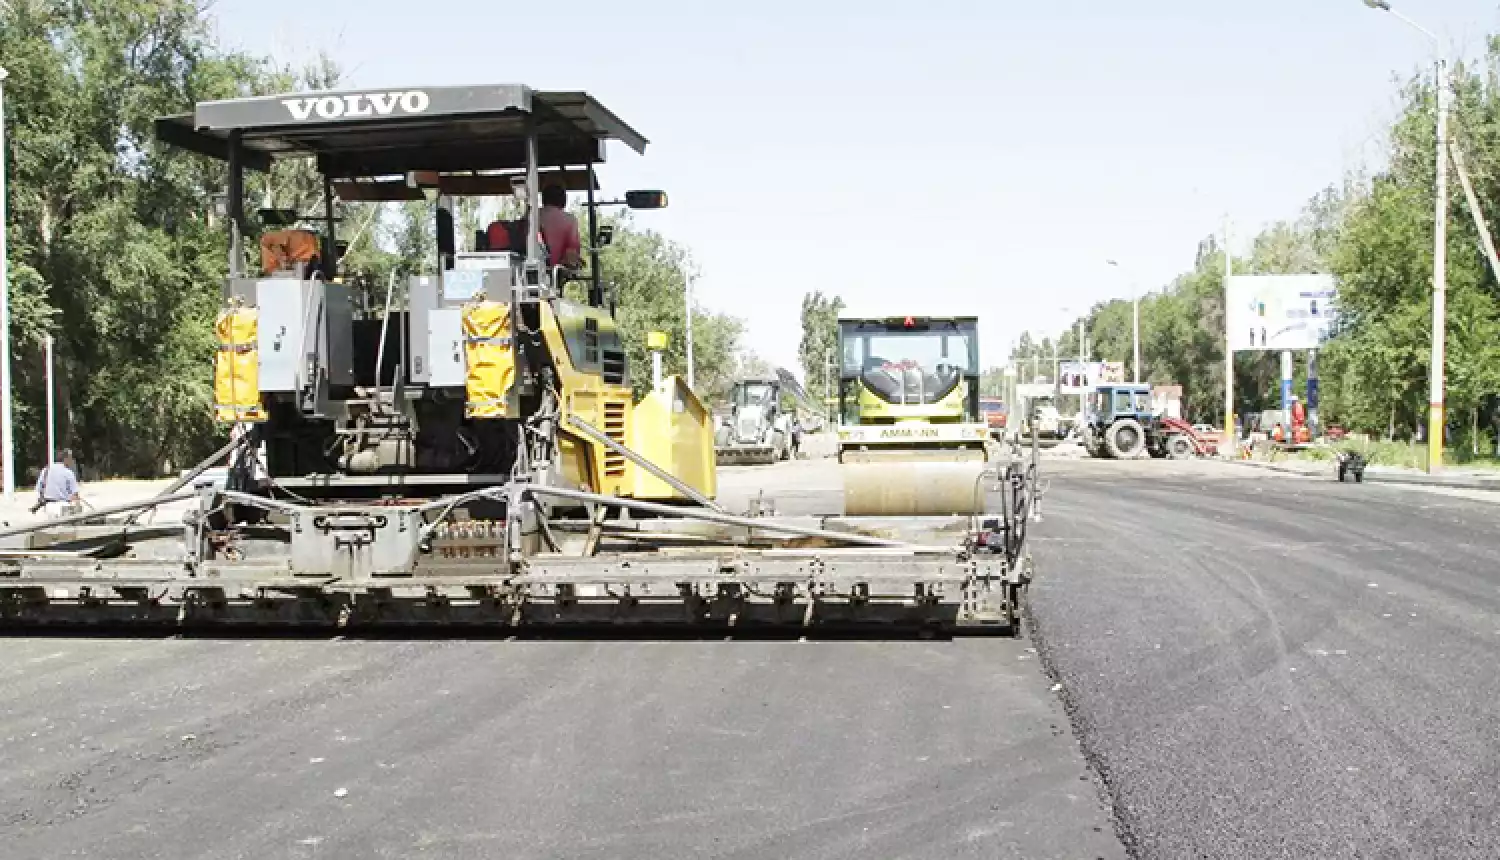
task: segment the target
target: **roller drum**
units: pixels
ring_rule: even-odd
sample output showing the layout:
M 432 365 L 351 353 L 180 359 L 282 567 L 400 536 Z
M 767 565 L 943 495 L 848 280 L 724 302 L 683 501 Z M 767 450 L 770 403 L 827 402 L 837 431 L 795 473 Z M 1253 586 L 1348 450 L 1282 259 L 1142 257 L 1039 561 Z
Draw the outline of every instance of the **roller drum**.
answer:
M 917 461 L 847 462 L 842 465 L 845 514 L 849 516 L 930 516 L 978 514 L 984 512 L 987 487 L 979 479 L 987 464 L 981 458 L 952 462 Z

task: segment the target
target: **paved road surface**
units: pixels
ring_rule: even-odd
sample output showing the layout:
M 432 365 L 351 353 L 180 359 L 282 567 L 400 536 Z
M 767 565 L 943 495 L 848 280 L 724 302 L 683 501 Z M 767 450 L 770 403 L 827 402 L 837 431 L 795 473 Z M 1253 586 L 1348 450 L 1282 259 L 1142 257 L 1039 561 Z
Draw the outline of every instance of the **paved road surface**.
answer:
M 926 642 L 0 640 L 0 843 L 5 857 L 795 857 L 1125 857 L 1115 829 L 1138 858 L 1500 857 L 1500 549 L 1493 496 L 1302 479 L 1214 463 L 1049 462 L 1053 482 L 1035 544 L 1041 575 L 1032 595 L 1038 640 Z M 836 505 L 826 462 L 737 469 L 725 479 L 731 497 L 765 484 L 783 512 L 801 513 Z M 1085 755 L 1107 783 L 1098 791 Z
M 1062 707 L 1027 640 L 896 641 L 323 641 L 93 640 L 0 638 L 0 856 L 144 858 L 738 858 L 1122 858 L 1107 806 L 1070 730 Z M 738 471 L 725 479 L 731 495 L 766 482 L 789 514 L 828 503 L 828 464 L 800 462 Z
M 1088 753 L 1104 769 L 1125 835 L 1141 857 L 1500 858 L 1500 542 L 1495 529 L 1500 507 L 1455 494 L 1287 477 L 1219 464 L 1148 463 L 1057 462 L 1036 551 L 1042 577 L 1031 594 L 1044 656 L 1061 681 Z

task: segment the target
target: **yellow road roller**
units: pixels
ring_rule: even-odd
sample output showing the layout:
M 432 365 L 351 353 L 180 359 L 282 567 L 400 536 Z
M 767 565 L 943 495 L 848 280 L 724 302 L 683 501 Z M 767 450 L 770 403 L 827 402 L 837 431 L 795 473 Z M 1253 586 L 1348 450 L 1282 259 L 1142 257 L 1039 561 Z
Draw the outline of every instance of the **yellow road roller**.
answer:
M 977 317 L 934 317 L 904 316 L 876 318 L 841 318 L 838 322 L 840 365 L 839 398 L 840 403 L 839 456 L 844 483 L 846 516 L 930 516 L 983 513 L 986 492 L 981 478 L 995 455 L 987 425 L 980 416 Z

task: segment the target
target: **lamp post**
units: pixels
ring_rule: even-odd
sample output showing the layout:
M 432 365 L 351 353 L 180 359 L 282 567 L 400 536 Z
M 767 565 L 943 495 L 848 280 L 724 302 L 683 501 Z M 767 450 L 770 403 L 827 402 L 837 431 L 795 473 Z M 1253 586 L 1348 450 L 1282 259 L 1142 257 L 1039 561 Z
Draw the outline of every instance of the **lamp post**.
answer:
M 1139 289 L 1132 284 L 1131 289 L 1133 308 L 1132 337 L 1132 383 L 1140 384 L 1140 329 L 1139 306 Z M 1116 260 L 1106 260 L 1107 264 L 1118 269 L 1121 268 Z
M 1432 334 L 1429 385 L 1428 473 L 1438 471 L 1442 467 L 1444 420 L 1445 379 L 1446 267 L 1448 128 L 1452 84 L 1448 63 L 1444 57 L 1441 42 L 1435 34 L 1395 10 L 1387 0 L 1362 0 L 1367 7 L 1388 13 L 1427 37 L 1432 43 L 1437 56 L 1436 83 L 1437 91 L 1435 147 L 1436 157 L 1432 315 Z

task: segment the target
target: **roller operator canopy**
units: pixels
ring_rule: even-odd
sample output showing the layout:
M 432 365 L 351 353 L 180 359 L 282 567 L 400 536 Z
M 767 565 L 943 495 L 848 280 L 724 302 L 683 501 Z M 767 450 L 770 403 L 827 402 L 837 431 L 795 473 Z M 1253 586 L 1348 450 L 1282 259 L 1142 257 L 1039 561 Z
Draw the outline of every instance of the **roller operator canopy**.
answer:
M 155 122 L 156 137 L 162 142 L 229 162 L 232 153 L 243 167 L 266 171 L 274 158 L 315 156 L 319 171 L 331 179 L 363 179 L 425 171 L 444 173 L 519 170 L 526 168 L 526 140 L 529 130 L 537 134 L 538 168 L 603 163 L 605 140 L 618 140 L 641 154 L 649 141 L 585 92 L 538 91 L 522 85 L 483 86 L 331 91 L 289 94 L 197 103 L 194 113 L 161 118 Z

